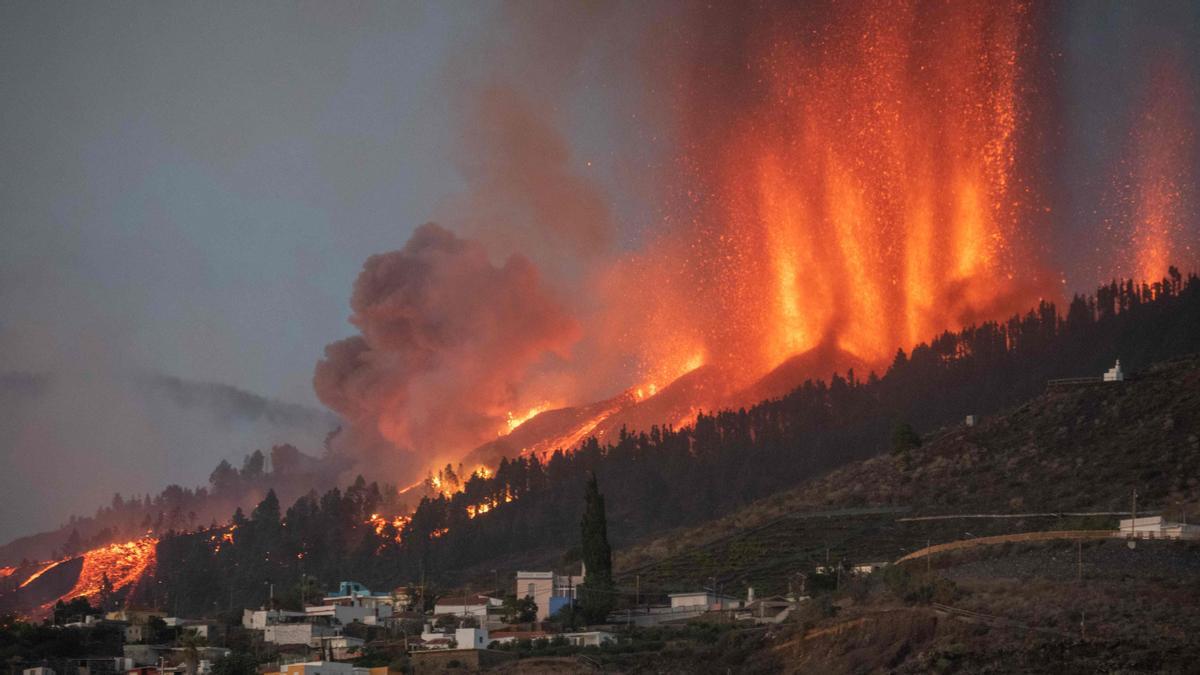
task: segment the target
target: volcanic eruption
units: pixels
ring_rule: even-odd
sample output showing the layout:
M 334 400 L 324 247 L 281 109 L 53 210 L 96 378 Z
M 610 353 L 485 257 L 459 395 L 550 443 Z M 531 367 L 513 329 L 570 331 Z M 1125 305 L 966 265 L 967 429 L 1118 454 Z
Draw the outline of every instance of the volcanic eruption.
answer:
M 1045 93 L 1043 15 L 1023 1 L 931 3 L 897 0 L 883 3 L 725 6 L 660 9 L 639 17 L 649 59 L 599 58 L 606 69 L 630 68 L 643 89 L 630 108 L 632 138 L 666 138 L 662 161 L 629 178 L 652 184 L 660 219 L 610 250 L 605 228 L 613 211 L 596 202 L 599 190 L 557 135 L 545 87 L 520 85 L 492 73 L 479 100 L 505 114 L 466 115 L 483 170 L 467 174 L 468 193 L 440 226 L 422 226 L 403 250 L 369 260 L 355 288 L 352 322 L 362 334 L 330 346 L 315 375 L 319 396 L 351 423 L 351 439 L 378 438 L 370 453 L 405 456 L 409 480 L 441 461 L 467 455 L 471 466 L 521 452 L 544 452 L 632 428 L 685 423 L 699 411 L 751 403 L 839 370 L 882 371 L 896 353 L 940 332 L 1019 311 L 1061 291 L 1037 226 L 1053 208 L 1033 167 L 1043 160 L 1038 98 Z M 1161 275 L 1178 237 L 1191 144 L 1183 137 L 1189 125 L 1174 98 L 1152 97 L 1157 102 L 1130 151 L 1139 176 L 1131 251 L 1140 273 Z M 543 235 L 557 252 L 573 251 L 588 262 L 564 276 L 562 260 L 533 252 L 493 263 L 516 203 L 536 214 L 513 237 L 524 244 Z M 516 139 L 552 168 L 507 175 L 495 168 Z M 580 45 L 571 45 L 570 64 L 579 62 Z M 604 26 L 629 27 L 619 15 Z

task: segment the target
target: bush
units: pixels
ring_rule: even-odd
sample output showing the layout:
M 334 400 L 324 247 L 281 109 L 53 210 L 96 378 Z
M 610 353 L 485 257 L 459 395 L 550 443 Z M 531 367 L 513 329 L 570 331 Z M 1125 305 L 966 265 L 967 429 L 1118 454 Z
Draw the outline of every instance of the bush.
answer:
M 892 452 L 896 455 L 901 455 L 913 449 L 920 447 L 922 443 L 920 436 L 910 424 L 906 422 L 901 422 L 894 427 L 892 435 Z
M 903 566 L 893 565 L 886 568 L 883 573 L 884 586 L 896 597 L 910 604 L 927 604 L 934 602 L 945 604 L 954 601 L 960 594 L 958 587 L 953 581 L 932 575 L 915 575 Z

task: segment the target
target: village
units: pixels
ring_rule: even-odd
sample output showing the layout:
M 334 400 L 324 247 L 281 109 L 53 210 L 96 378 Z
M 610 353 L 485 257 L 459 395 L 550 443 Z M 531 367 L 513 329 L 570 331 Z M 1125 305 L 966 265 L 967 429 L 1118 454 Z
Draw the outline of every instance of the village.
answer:
M 218 661 L 231 655 L 230 641 L 248 642 L 254 654 L 272 659 L 257 670 L 264 675 L 386 675 L 388 668 L 354 666 L 369 653 L 408 654 L 414 672 L 435 672 L 458 664 L 475 670 L 516 658 L 516 648 L 543 645 L 598 648 L 617 644 L 621 635 L 636 627 L 682 626 L 700 618 L 725 623 L 769 624 L 782 622 L 807 596 L 798 592 L 785 597 L 756 598 L 752 588 L 741 598 L 708 589 L 668 594 L 664 601 L 612 612 L 606 624 L 570 628 L 568 616 L 586 574 L 582 569 L 576 574 L 561 574 L 555 571 L 517 571 L 510 591 L 462 592 L 425 601 L 419 587 L 402 587 L 376 592 L 355 581 L 341 581 L 336 588 L 298 611 L 273 607 L 243 610 L 240 626 L 224 626 L 215 620 L 174 617 L 156 609 L 123 609 L 100 614 L 67 617 L 60 628 L 115 628 L 121 631 L 123 656 L 113 659 L 77 659 L 55 666 L 75 669 L 70 675 L 118 673 L 129 675 L 210 675 Z M 21 675 L 66 675 L 48 664 L 23 667 Z M 880 568 L 881 562 L 847 568 L 846 574 L 868 574 Z
M 399 658 L 406 659 L 405 672 L 432 673 L 461 668 L 470 671 L 492 668 L 539 651 L 587 660 L 587 654 L 619 648 L 642 629 L 682 630 L 704 624 L 766 630 L 785 621 L 814 600 L 808 584 L 826 588 L 859 583 L 894 566 L 887 561 L 841 562 L 814 566 L 795 575 L 796 582 L 784 596 L 756 597 L 753 587 L 736 596 L 714 587 L 644 597 L 611 612 L 604 623 L 582 626 L 575 608 L 587 571 L 516 571 L 507 587 L 481 591 L 462 589 L 433 597 L 421 586 L 403 586 L 382 592 L 353 581 L 345 581 L 300 608 L 286 609 L 272 599 L 272 606 L 243 609 L 240 622 L 224 623 L 214 618 L 183 618 L 158 609 L 134 608 L 79 614 L 66 613 L 76 605 L 66 605 L 54 614 L 50 625 L 56 629 L 105 629 L 120 634 L 122 656 L 48 660 L 38 663 L 8 664 L 23 675 L 223 675 L 222 663 L 236 658 L 235 651 L 252 659 L 259 675 L 387 675 Z M 1096 530 L 1090 536 L 1122 539 L 1132 546 L 1138 540 L 1200 540 L 1200 526 L 1175 522 L 1158 515 L 1120 519 L 1117 531 Z M 942 543 L 903 556 L 898 563 L 970 547 L 1029 539 L 1019 534 Z M 1038 533 L 1043 540 L 1072 534 L 1053 531 Z

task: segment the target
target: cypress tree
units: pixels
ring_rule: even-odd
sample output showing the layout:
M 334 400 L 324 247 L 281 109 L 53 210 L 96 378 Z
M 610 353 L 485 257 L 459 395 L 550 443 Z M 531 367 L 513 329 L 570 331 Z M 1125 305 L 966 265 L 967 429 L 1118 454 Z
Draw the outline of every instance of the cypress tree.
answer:
M 611 548 L 608 541 L 604 498 L 599 489 L 594 472 L 589 478 L 586 488 L 584 513 L 581 523 L 582 558 L 586 568 L 584 582 L 580 588 L 580 599 L 583 613 L 588 623 L 603 623 L 616 604 L 616 591 L 612 573 L 612 561 Z

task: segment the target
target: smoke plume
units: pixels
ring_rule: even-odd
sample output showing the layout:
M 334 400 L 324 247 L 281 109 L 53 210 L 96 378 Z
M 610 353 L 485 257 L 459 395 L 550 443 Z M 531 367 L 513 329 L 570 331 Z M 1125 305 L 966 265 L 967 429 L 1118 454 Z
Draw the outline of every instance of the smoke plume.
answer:
M 500 266 L 492 264 L 482 244 L 462 238 L 431 222 L 418 228 L 402 249 L 369 258 L 353 287 L 350 321 L 361 334 L 330 344 L 315 371 L 314 387 L 321 400 L 351 423 L 351 447 L 360 449 L 397 448 L 420 452 L 422 462 L 439 455 L 452 457 L 504 428 L 506 413 L 521 401 L 523 387 L 537 363 L 563 356 L 579 335 L 578 325 L 544 285 L 536 269 L 524 256 L 512 255 Z M 410 468 L 410 457 L 392 450 L 377 458 L 390 462 L 394 471 Z

